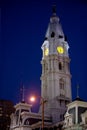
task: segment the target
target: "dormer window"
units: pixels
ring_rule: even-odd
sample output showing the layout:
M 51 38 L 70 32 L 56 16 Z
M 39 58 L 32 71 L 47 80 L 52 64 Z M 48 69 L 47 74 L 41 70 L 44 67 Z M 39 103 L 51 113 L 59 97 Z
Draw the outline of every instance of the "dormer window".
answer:
M 48 38 L 46 36 L 44 40 L 47 40 Z
M 51 34 L 52 39 L 55 35 L 55 33 L 53 31 Z
M 61 35 L 59 35 L 59 38 L 63 38 L 63 36 Z
M 65 36 L 65 41 L 67 41 L 67 36 Z

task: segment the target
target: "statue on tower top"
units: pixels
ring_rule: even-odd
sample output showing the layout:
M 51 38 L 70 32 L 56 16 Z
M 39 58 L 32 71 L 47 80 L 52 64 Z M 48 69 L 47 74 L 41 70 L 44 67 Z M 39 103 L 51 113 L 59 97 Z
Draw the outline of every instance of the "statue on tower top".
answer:
M 52 8 L 52 12 L 53 16 L 56 15 L 56 5 L 53 5 Z

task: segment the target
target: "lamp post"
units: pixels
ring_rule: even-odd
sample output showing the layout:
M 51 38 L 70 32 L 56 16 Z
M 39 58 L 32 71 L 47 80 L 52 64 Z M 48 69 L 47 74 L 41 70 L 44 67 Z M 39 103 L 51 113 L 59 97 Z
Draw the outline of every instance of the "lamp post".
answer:
M 41 97 L 42 109 L 42 130 L 44 130 L 44 99 L 45 98 Z
M 41 99 L 42 111 L 42 130 L 44 130 L 44 105 L 45 101 L 43 97 L 41 96 L 36 96 L 39 97 Z M 30 98 L 30 101 L 34 102 L 36 99 L 36 97 L 34 96 Z

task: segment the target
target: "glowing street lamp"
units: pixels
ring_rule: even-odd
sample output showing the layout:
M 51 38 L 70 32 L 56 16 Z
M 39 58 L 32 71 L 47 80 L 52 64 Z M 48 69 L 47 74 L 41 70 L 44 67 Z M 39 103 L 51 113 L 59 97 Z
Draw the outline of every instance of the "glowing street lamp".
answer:
M 41 99 L 42 109 L 42 130 L 44 129 L 44 103 L 45 101 L 43 97 L 39 96 L 36 97 L 39 97 Z M 31 102 L 35 102 L 36 98 L 35 96 L 32 96 L 30 99 Z
M 34 96 L 30 98 L 31 103 L 32 102 L 35 102 L 36 98 Z

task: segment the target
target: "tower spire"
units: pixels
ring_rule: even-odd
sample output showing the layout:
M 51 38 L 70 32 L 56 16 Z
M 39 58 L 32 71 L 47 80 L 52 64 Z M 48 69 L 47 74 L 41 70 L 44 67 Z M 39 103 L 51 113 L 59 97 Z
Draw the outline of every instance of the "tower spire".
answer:
M 79 84 L 77 84 L 77 98 L 79 98 Z

